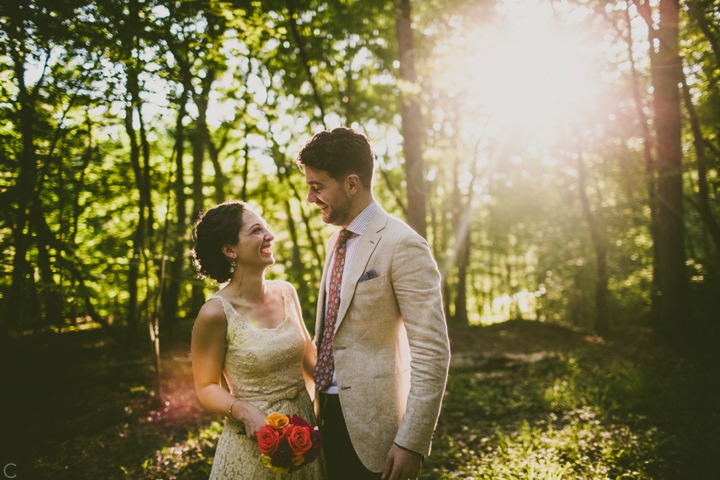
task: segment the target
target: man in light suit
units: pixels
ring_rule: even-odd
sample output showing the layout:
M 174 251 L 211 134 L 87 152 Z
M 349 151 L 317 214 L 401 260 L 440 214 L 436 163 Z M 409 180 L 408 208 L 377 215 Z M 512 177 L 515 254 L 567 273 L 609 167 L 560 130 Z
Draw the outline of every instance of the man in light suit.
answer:
M 314 375 L 318 392 L 316 400 L 324 438 L 324 446 L 330 479 L 374 479 L 405 480 L 417 477 L 423 457 L 430 453 L 431 441 L 439 414 L 447 377 L 450 353 L 446 324 L 442 307 L 439 272 L 425 240 L 402 221 L 387 214 L 375 201 L 372 194 L 374 156 L 368 138 L 352 129 L 337 128 L 317 133 L 301 150 L 296 161 L 304 169 L 309 190 L 307 200 L 321 208 L 323 222 L 343 227 L 330 238 L 319 292 L 316 331 L 318 362 Z

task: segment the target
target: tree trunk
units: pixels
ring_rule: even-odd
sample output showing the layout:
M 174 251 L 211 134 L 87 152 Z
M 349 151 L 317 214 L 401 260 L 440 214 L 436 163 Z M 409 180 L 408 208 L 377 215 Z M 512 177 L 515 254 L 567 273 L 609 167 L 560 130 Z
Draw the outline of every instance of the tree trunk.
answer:
M 138 219 L 133 237 L 132 254 L 128 275 L 128 304 L 126 312 L 128 332 L 127 339 L 129 343 L 133 343 L 136 339 L 139 321 L 138 304 L 138 282 L 140 274 L 140 266 L 142 251 L 144 247 L 144 237 L 145 215 L 143 188 L 139 185 L 144 181 L 140 164 L 140 149 L 137 142 L 136 133 L 133 124 L 133 115 L 134 109 L 132 105 L 127 105 L 125 111 L 125 125 L 131 147 L 130 156 L 131 163 L 140 195 L 138 210 Z M 133 76 L 132 69 L 128 69 L 128 84 Z
M 640 91 L 639 75 L 634 62 L 633 45 L 631 32 L 632 26 L 628 8 L 625 15 L 627 26 L 627 32 L 628 57 L 630 61 L 633 97 L 639 121 L 641 126 L 643 138 L 644 172 L 644 179 L 648 196 L 648 204 L 650 212 L 650 233 L 653 240 L 652 282 L 651 289 L 651 324 L 657 324 L 660 314 L 661 300 L 660 296 L 661 286 L 661 271 L 659 247 L 660 241 L 659 237 L 658 212 L 656 185 L 656 167 L 652 152 L 653 144 L 647 116 L 644 109 Z M 655 55 L 651 44 L 650 54 Z
M 250 154 L 249 146 L 247 138 L 248 138 L 249 130 L 246 125 L 245 134 L 245 140 L 243 150 L 243 156 L 244 162 L 242 176 L 243 181 L 241 193 L 241 200 L 246 202 L 248 196 L 247 191 L 250 163 Z
M 720 253 L 720 228 L 711 207 L 710 202 L 709 188 L 707 176 L 708 162 L 705 150 L 705 141 L 702 134 L 699 118 L 692 101 L 692 98 L 683 73 L 682 82 L 682 89 L 685 106 L 689 116 L 694 139 L 694 146 L 696 153 L 696 161 L 698 177 L 698 198 L 697 207 L 701 217 L 713 241 L 717 253 Z
M 187 221 L 187 217 L 183 159 L 185 148 L 185 128 L 183 122 L 187 115 L 187 104 L 192 86 L 189 68 L 186 63 L 182 63 L 182 76 L 183 91 L 180 98 L 179 108 L 175 131 L 175 173 L 174 190 L 176 202 L 176 219 L 173 238 L 171 259 L 166 278 L 166 286 L 162 302 L 163 326 L 169 337 L 174 336 L 174 327 L 177 321 L 177 315 L 179 300 L 179 295 L 185 258 Z
M 659 48 L 652 66 L 652 82 L 654 90 L 655 121 L 657 142 L 659 219 L 660 256 L 662 269 L 662 291 L 661 329 L 671 338 L 685 328 L 690 317 L 689 286 L 685 263 L 686 259 L 685 244 L 684 203 L 682 176 L 682 153 L 681 138 L 682 120 L 678 85 L 682 77 L 681 59 L 678 53 L 679 21 L 678 0 L 661 0 L 659 5 L 660 21 L 657 33 Z
M 32 241 L 29 225 L 30 209 L 33 201 L 37 183 L 38 168 L 34 136 L 34 128 L 36 113 L 33 99 L 25 84 L 25 53 L 22 47 L 10 52 L 14 64 L 13 66 L 18 88 L 18 120 L 22 146 L 19 158 L 19 170 L 16 189 L 17 195 L 17 205 L 14 215 L 12 230 L 14 252 L 12 265 L 13 267 L 10 294 L 11 302 L 6 300 L 6 311 L 3 315 L 7 322 L 3 327 L 6 333 L 10 329 L 21 330 L 23 320 L 28 320 L 32 315 L 31 301 L 34 284 L 32 280 L 33 269 L 27 259 L 27 253 Z
M 609 298 L 607 264 L 607 242 L 603 233 L 601 222 L 597 215 L 593 214 L 587 194 L 586 186 L 587 172 L 582 153 L 579 153 L 577 162 L 578 172 L 578 189 L 584 216 L 589 228 L 592 242 L 596 256 L 595 304 L 595 315 L 594 328 L 598 333 L 605 334 L 610 330 Z
M 415 91 L 418 87 L 415 69 L 415 53 L 412 26 L 410 0 L 397 0 L 396 7 L 396 29 L 398 44 L 398 54 L 400 66 L 400 91 L 403 145 L 408 203 L 408 224 L 418 233 L 425 238 L 427 229 L 426 220 L 425 187 L 425 178 L 421 147 L 421 111 L 418 95 Z
M 468 268 L 470 249 L 470 229 L 466 228 L 462 233 L 462 237 L 457 246 L 458 250 L 456 260 L 458 271 L 458 276 L 454 301 L 455 307 L 455 323 L 459 325 L 465 325 L 469 324 L 467 304 L 467 284 Z
M 703 10 L 703 6 L 697 1 L 685 1 L 688 9 L 688 13 L 690 18 L 697 22 L 698 25 L 708 41 L 710 45 L 717 62 L 717 65 L 720 66 L 720 42 L 712 28 L 711 24 L 708 20 Z
M 209 69 L 206 76 L 203 80 L 203 88 L 201 94 L 194 94 L 194 100 L 198 110 L 198 116 L 193 134 L 191 138 L 193 149 L 193 209 L 192 222 L 196 221 L 203 209 L 204 198 L 203 188 L 204 184 L 203 179 L 203 170 L 206 142 L 205 136 L 207 111 L 209 100 L 209 95 L 212 84 L 214 80 L 214 70 Z M 205 302 L 204 290 L 202 282 L 193 282 L 192 290 L 191 305 L 192 316 L 196 316 L 202 306 Z

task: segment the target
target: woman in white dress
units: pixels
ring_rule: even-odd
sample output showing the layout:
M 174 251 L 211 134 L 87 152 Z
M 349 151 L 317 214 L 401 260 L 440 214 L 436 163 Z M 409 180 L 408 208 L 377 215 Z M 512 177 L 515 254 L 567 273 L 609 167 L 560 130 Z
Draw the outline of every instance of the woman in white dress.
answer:
M 256 435 L 264 425 L 266 415 L 274 411 L 287 415 L 297 414 L 314 425 L 315 419 L 309 392 L 313 391 L 312 374 L 316 360 L 316 349 L 302 320 L 300 305 L 295 289 L 287 282 L 265 280 L 264 271 L 275 262 L 272 250 L 274 237 L 264 220 L 243 202 L 227 201 L 203 213 L 195 224 L 193 259 L 199 274 L 227 284 L 201 308 L 194 325 L 191 350 L 195 387 L 199 400 L 206 408 L 226 416 L 227 420 L 217 447 L 210 478 L 226 480 L 241 479 L 275 479 L 276 475 L 261 464 Z M 317 460 L 282 478 L 312 480 L 325 478 L 324 460 L 321 454 Z M 221 386 L 221 375 L 225 376 L 230 392 Z

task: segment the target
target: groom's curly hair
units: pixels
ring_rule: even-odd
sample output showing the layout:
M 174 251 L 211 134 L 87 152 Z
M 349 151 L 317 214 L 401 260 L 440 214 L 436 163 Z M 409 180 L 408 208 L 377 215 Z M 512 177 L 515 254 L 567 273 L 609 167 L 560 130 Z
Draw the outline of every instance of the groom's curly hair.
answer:
M 245 202 L 228 200 L 211 208 L 205 212 L 200 214 L 194 225 L 193 238 L 195 245 L 191 252 L 194 266 L 200 278 L 210 277 L 220 283 L 226 282 L 231 278 L 230 263 L 222 251 L 222 247 L 227 244 L 235 245 L 238 241 L 238 237 L 242 226 L 242 215 L 244 210 L 249 207 Z
M 329 131 L 325 130 L 318 133 L 301 149 L 295 162 L 300 166 L 308 166 L 325 171 L 335 180 L 342 182 L 347 175 L 356 174 L 359 178 L 364 188 L 370 190 L 372 186 L 372 180 L 374 169 L 374 154 L 369 139 L 364 135 L 352 129 L 344 127 L 339 127 Z

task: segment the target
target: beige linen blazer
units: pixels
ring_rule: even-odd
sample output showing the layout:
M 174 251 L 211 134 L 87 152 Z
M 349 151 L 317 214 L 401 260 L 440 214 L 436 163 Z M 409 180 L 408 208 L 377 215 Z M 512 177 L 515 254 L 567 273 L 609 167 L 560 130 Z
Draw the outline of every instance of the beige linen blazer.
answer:
M 425 240 L 404 223 L 378 207 L 361 237 L 343 286 L 334 341 L 334 361 L 341 404 L 351 440 L 360 460 L 370 471 L 381 472 L 392 443 L 425 455 L 429 454 L 445 388 L 450 356 L 447 328 L 442 306 L 439 271 Z M 324 326 L 325 288 L 330 259 L 337 240 L 337 232 L 329 241 L 318 301 L 316 337 L 319 346 Z M 359 282 L 363 274 L 373 269 L 378 277 Z

